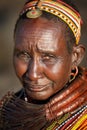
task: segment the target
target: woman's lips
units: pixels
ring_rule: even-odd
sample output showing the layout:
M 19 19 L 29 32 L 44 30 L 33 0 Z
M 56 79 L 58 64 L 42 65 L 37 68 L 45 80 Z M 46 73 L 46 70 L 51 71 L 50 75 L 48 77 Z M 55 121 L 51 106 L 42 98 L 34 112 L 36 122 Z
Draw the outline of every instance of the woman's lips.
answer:
M 26 87 L 29 91 L 38 92 L 42 91 L 49 87 L 51 87 L 51 83 L 50 83 L 43 85 L 34 84 L 28 83 L 30 84 L 25 83 L 24 85 L 25 89 Z

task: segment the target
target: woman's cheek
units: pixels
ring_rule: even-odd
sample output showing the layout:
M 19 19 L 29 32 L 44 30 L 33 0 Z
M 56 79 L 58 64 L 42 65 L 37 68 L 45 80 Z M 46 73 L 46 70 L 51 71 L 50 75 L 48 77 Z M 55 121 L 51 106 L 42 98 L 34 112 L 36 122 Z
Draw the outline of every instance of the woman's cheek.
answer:
M 62 72 L 62 64 L 61 63 L 57 63 L 49 66 L 45 66 L 44 68 L 44 72 L 47 77 L 51 80 L 54 81 L 58 80 L 58 76 L 60 76 Z
M 45 66 L 44 69 L 44 74 L 49 80 L 54 81 L 55 81 L 56 76 L 57 74 L 56 75 L 57 71 L 55 73 L 53 69 L 54 67 L 53 66 L 47 67 L 49 66 Z
M 16 60 L 14 62 L 14 66 L 16 74 L 20 80 L 21 78 L 22 80 L 22 76 L 26 73 L 27 69 L 27 65 L 26 64 L 21 62 L 22 61 Z

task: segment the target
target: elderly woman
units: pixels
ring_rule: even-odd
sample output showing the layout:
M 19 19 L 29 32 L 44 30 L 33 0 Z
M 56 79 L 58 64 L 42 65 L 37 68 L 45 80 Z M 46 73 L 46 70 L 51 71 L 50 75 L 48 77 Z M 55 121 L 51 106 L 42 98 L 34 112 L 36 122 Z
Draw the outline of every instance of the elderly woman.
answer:
M 15 45 L 14 48 L 14 56 L 13 58 L 15 71 L 23 86 L 23 89 L 16 93 L 8 93 L 1 101 L 0 106 L 0 130 L 78 130 L 87 130 L 87 105 L 86 107 L 87 99 L 87 69 L 79 67 L 80 62 L 82 61 L 85 49 L 82 45 L 78 44 L 80 39 L 81 31 L 81 23 L 82 21 L 79 13 L 72 3 L 68 2 L 68 0 L 59 0 L 55 1 L 51 0 L 32 0 L 34 1 L 29 1 L 25 4 L 23 9 L 21 12 L 15 27 L 14 36 Z

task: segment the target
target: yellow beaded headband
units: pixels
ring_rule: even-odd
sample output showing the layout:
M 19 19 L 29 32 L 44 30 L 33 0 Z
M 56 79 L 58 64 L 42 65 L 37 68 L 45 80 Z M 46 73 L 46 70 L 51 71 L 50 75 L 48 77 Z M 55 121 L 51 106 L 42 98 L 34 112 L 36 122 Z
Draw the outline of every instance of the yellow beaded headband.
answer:
M 81 21 L 82 21 L 80 16 L 78 12 L 72 8 L 72 7 L 60 0 L 55 1 L 51 0 L 43 0 L 37 1 L 39 0 L 33 0 L 33 1 L 26 3 L 23 9 L 20 14 L 21 15 L 25 14 L 26 12 L 26 17 L 29 18 L 36 18 L 40 16 L 41 14 L 42 16 L 42 11 L 45 11 L 50 13 L 60 18 L 66 23 L 67 23 L 70 28 L 72 31 L 76 39 L 76 43 L 77 45 L 80 39 L 81 33 Z

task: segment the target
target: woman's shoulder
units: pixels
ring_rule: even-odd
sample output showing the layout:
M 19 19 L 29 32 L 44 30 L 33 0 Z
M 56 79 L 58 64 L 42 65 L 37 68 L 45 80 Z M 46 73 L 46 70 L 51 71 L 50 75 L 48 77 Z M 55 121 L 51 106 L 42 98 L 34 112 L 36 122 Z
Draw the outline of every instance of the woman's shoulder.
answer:
M 3 109 L 7 103 L 7 101 L 8 103 L 11 98 L 12 94 L 11 92 L 7 92 L 0 100 L 0 130 L 1 130 L 5 129 L 3 128 L 4 124 L 3 126 L 4 122 L 3 116 L 2 112 L 3 114 Z
M 3 105 L 7 103 L 8 101 L 9 103 L 9 101 L 13 96 L 13 95 L 17 97 L 19 97 L 23 96 L 23 89 L 20 90 L 16 92 L 8 91 L 0 100 L 0 108 L 4 106 Z
M 22 92 L 23 90 L 22 89 L 20 90 L 19 91 L 15 93 L 16 92 L 10 92 L 12 91 L 7 92 L 0 100 L 0 130 L 3 130 L 5 126 L 6 121 L 5 123 L 4 120 L 3 114 L 4 110 L 7 105 L 7 103 L 8 105 L 10 101 L 11 102 L 12 97 L 16 96 L 16 97 L 20 98 L 21 95 L 22 97 Z M 4 112 L 4 114 L 5 114 L 5 113 Z

